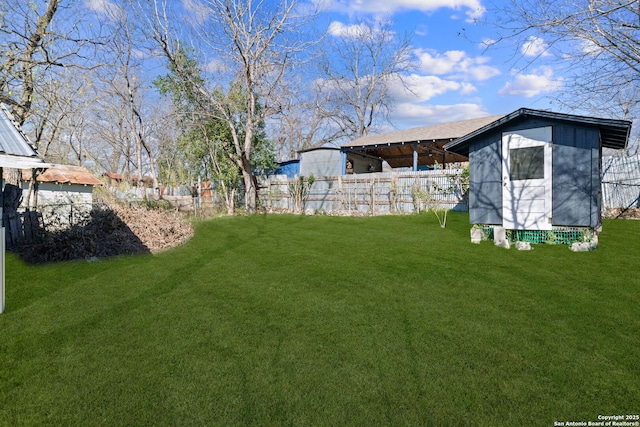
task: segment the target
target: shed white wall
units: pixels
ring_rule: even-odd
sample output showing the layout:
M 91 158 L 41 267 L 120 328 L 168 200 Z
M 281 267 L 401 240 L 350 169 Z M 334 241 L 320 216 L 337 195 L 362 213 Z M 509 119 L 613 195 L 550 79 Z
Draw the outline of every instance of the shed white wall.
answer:
M 39 183 L 38 188 L 38 204 L 42 205 L 59 204 L 68 204 L 72 203 L 77 204 L 91 204 L 93 200 L 92 191 L 93 193 L 93 187 L 88 185 L 66 184 L 48 183 Z M 28 191 L 28 185 L 24 189 L 24 191 Z
M 89 185 L 49 183 L 39 183 L 38 188 L 38 210 L 42 213 L 45 224 L 55 228 L 55 226 L 66 226 L 76 224 L 80 220 L 88 217 L 92 209 L 93 197 L 93 186 Z M 25 195 L 28 190 L 28 183 L 23 183 L 23 189 Z

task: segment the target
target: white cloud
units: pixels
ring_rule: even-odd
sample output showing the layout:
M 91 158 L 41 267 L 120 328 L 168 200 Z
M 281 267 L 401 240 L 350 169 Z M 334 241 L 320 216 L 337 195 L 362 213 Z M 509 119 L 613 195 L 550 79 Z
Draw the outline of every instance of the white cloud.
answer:
M 481 56 L 473 58 L 468 56 L 466 52 L 458 50 L 454 50 L 448 51 L 442 54 L 427 50 L 418 49 L 414 52 L 420 63 L 419 68 L 421 72 L 429 74 L 442 75 L 449 75 L 454 78 L 462 80 L 485 81 L 500 74 L 500 71 L 496 68 L 485 64 L 490 61 L 490 58 Z
M 497 39 L 496 41 L 495 39 L 486 37 L 479 43 L 479 47 L 482 49 L 485 49 L 492 46 L 497 43 Z
M 115 3 L 109 0 L 85 0 L 85 6 L 89 9 L 103 15 L 109 16 L 111 18 L 119 20 L 122 17 L 123 11 L 121 7 Z
M 429 26 L 422 24 L 420 25 L 418 25 L 415 30 L 415 34 L 419 36 L 425 36 L 429 35 Z
M 550 56 L 548 52 L 548 46 L 546 42 L 542 38 L 534 36 L 530 36 L 524 44 L 522 45 L 521 50 L 522 54 L 527 57 Z
M 537 73 L 529 74 L 518 74 L 501 89 L 498 94 L 502 96 L 522 96 L 529 98 L 540 94 L 554 92 L 561 88 L 563 83 L 561 78 L 554 78 L 552 70 L 548 67 L 541 67 Z
M 455 94 L 468 95 L 477 91 L 476 87 L 469 83 L 448 80 L 435 76 L 424 76 L 413 74 L 404 79 L 405 87 L 400 81 L 396 81 L 391 84 L 388 94 L 397 102 L 391 114 L 391 121 L 402 127 L 421 126 L 432 123 L 460 120 L 487 115 L 477 104 L 459 104 L 448 106 L 428 104 L 433 98 L 450 93 L 455 96 Z
M 500 75 L 501 73 L 497 68 L 487 65 L 481 63 L 485 61 L 477 61 L 476 64 L 463 71 L 467 75 L 470 77 L 470 80 L 479 81 L 484 81 L 496 76 Z
M 466 54 L 465 52 L 456 50 L 448 51 L 443 54 L 436 53 L 435 55 L 430 52 L 419 49 L 415 53 L 419 60 L 419 68 L 422 72 L 440 75 L 449 74 L 453 72 L 457 64 L 458 64 L 465 58 Z
M 596 45 L 593 41 L 589 40 L 583 40 L 580 45 L 580 49 L 582 53 L 595 56 L 603 52 L 603 50 L 600 46 Z
M 455 10 L 465 10 L 467 17 L 467 21 L 473 21 L 481 17 L 486 11 L 479 0 L 329 0 L 325 1 L 321 0 L 316 0 L 317 3 L 328 9 L 348 13 L 370 13 L 375 14 L 379 13 L 390 14 L 401 11 L 433 12 L 437 10 L 447 8 Z
M 207 18 L 209 14 L 209 9 L 203 5 L 199 2 L 192 0 L 180 0 L 185 10 L 188 14 L 189 20 L 198 25 L 203 23 Z
M 488 116 L 489 115 L 480 104 L 467 103 L 448 105 L 436 105 L 414 104 L 404 103 L 406 104 L 400 104 L 394 109 L 391 119 L 403 128 L 410 127 L 424 126 L 430 124 L 444 123 Z
M 477 88 L 473 85 L 469 83 L 464 83 L 464 81 L 461 85 L 459 92 L 464 95 L 468 95 L 472 93 L 477 92 Z
M 402 80 L 396 79 L 389 82 L 388 91 L 388 95 L 398 104 L 417 104 L 424 103 L 435 97 L 451 92 L 467 95 L 476 91 L 476 88 L 472 84 L 443 79 L 436 76 L 424 76 L 412 74 L 408 76 L 404 76 Z M 332 91 L 337 90 L 341 85 L 344 90 L 351 90 L 351 83 L 347 81 L 340 82 L 317 79 L 313 84 L 325 91 Z
M 414 103 L 426 102 L 434 97 L 453 91 L 461 91 L 468 92 L 470 88 L 467 86 L 455 81 L 447 80 L 442 79 L 436 76 L 423 76 L 415 74 L 409 76 L 404 78 L 404 82 L 407 87 L 403 86 L 402 82 L 398 81 L 392 82 L 390 89 L 390 94 L 394 100 L 399 103 L 407 102 Z
M 212 59 L 205 65 L 204 70 L 209 73 L 219 73 L 227 71 L 228 68 L 225 62 L 222 61 L 217 59 Z
M 364 24 L 346 25 L 342 23 L 337 21 L 332 21 L 327 30 L 330 35 L 337 37 L 352 38 L 356 38 L 360 36 L 371 30 Z

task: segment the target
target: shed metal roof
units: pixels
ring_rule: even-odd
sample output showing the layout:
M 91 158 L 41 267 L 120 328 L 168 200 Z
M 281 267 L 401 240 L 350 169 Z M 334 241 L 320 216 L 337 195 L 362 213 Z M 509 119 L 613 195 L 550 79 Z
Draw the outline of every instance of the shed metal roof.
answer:
M 585 125 L 598 127 L 600 131 L 602 147 L 617 149 L 621 149 L 626 148 L 628 138 L 632 125 L 631 121 L 623 120 L 607 119 L 592 117 L 550 112 L 550 111 L 522 108 L 512 113 L 497 119 L 443 146 L 445 150 L 463 155 L 468 156 L 469 152 L 469 145 L 472 140 L 478 136 L 490 130 L 498 128 L 507 123 L 516 119 L 530 117 L 536 117 L 567 122 L 579 123 Z
M 85 168 L 80 166 L 66 165 L 62 165 L 54 164 L 36 178 L 38 182 L 42 182 L 64 184 L 71 184 L 90 185 L 95 186 L 103 183 Z M 23 177 L 25 172 L 23 169 Z
M 26 136 L 20 131 L 18 125 L 14 122 L 10 113 L 4 105 L 0 104 L 0 153 L 12 156 L 20 156 L 37 158 L 37 153 L 33 146 L 29 142 Z
M 320 147 L 315 147 L 306 149 L 298 150 L 298 153 L 303 153 L 316 151 L 320 151 L 324 150 L 333 151 L 340 150 L 340 148 L 331 146 L 322 146 Z

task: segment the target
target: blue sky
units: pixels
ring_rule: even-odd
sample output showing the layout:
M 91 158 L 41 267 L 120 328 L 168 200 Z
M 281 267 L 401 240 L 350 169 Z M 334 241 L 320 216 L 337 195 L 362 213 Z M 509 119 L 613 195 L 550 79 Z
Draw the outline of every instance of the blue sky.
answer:
M 483 0 L 331 0 L 321 3 L 325 8 L 323 21 L 346 27 L 355 23 L 359 19 L 384 15 L 390 17 L 398 34 L 408 34 L 412 41 L 412 50 L 418 60 L 418 68 L 409 78 L 415 96 L 396 90 L 396 108 L 392 115 L 392 122 L 398 129 L 490 115 L 505 114 L 522 107 L 545 109 L 553 108 L 549 97 L 562 88 L 561 81 L 550 64 L 545 64 L 544 42 L 539 39 L 531 39 L 526 48 L 519 51 L 511 45 L 501 44 L 487 48 L 486 41 L 495 40 L 496 34 L 493 26 L 478 23 L 493 19 Z M 521 57 L 520 66 L 529 63 L 528 59 L 537 57 L 536 61 L 524 69 L 519 69 L 513 58 Z

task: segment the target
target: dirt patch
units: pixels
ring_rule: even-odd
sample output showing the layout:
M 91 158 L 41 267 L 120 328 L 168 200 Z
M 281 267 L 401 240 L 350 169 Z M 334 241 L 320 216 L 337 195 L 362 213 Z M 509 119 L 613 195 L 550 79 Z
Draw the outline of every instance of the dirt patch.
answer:
M 183 217 L 173 213 L 158 209 L 149 209 L 141 205 L 132 205 L 107 204 L 95 206 L 86 223 L 55 232 L 45 233 L 44 241 L 13 249 L 24 260 L 31 263 L 41 263 L 82 259 L 96 259 L 128 254 L 155 253 L 178 246 L 187 241 L 193 234 L 193 229 L 188 221 Z
M 604 212 L 603 215 L 604 218 L 612 218 L 617 219 L 615 218 L 630 219 L 640 219 L 640 209 L 635 208 L 625 209 L 619 208 L 614 209 L 609 209 Z

